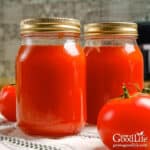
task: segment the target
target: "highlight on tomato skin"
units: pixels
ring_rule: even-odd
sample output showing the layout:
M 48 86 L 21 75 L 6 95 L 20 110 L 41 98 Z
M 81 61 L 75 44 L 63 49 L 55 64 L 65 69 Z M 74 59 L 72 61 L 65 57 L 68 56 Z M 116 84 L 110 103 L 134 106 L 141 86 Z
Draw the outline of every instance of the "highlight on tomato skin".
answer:
M 131 96 L 126 93 L 126 95 L 124 90 L 124 96 L 109 100 L 109 102 L 103 106 L 99 113 L 97 124 L 98 131 L 103 142 L 109 149 L 120 150 L 124 149 L 127 150 L 146 150 L 150 149 L 150 119 L 149 121 L 150 115 L 150 94 L 140 93 L 139 92 Z
M 13 85 L 8 85 L 6 86 L 5 86 L 1 89 L 0 94 L 0 113 L 9 121 L 14 121 L 12 122 L 16 121 L 16 87 Z

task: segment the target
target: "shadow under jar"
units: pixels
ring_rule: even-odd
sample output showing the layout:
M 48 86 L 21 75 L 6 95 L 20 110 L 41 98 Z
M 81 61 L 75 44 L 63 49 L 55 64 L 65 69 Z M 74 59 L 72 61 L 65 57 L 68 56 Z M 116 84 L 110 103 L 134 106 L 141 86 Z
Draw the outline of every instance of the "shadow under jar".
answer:
M 26 19 L 21 22 L 21 30 L 22 44 L 18 53 L 16 61 L 16 70 L 17 92 L 17 119 L 19 127 L 24 131 L 29 134 L 35 135 L 58 136 L 62 136 L 77 133 L 84 126 L 86 119 L 85 87 L 85 55 L 79 43 L 80 27 L 80 22 L 74 19 L 58 18 L 51 18 L 47 19 Z
M 143 58 L 140 50 L 136 42 L 137 32 L 137 26 L 135 23 L 121 22 L 113 22 L 111 23 L 98 23 L 88 24 L 84 26 L 85 45 L 84 50 L 86 55 L 87 77 L 87 119 L 88 123 L 96 124 L 98 114 L 101 108 L 109 99 L 121 96 L 123 92 L 121 87 L 125 84 L 129 90 L 130 94 L 137 92 L 137 88 L 142 89 L 144 80 L 144 73 Z

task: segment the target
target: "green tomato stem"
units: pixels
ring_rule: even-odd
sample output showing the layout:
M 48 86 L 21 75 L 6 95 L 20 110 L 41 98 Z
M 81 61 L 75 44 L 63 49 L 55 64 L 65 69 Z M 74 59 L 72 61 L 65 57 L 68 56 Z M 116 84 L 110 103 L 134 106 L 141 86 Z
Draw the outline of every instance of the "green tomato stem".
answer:
M 130 96 L 128 90 L 124 84 L 122 88 L 123 88 L 123 98 L 129 98 Z
M 144 88 L 142 91 L 142 93 L 145 93 L 150 94 L 150 88 Z

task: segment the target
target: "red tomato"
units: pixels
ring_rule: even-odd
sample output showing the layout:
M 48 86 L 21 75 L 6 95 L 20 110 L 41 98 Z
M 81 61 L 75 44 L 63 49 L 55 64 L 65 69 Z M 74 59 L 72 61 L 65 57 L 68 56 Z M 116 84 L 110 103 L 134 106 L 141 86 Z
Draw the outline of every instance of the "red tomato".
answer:
M 108 148 L 118 150 L 123 150 L 121 149 L 130 150 L 146 150 L 150 149 L 150 145 L 148 144 L 150 141 L 150 95 L 141 93 L 137 93 L 134 95 L 130 97 L 128 97 L 128 93 L 126 89 L 124 87 L 124 93 L 125 91 L 124 97 L 117 98 L 109 101 L 108 103 L 104 105 L 99 114 L 98 119 L 97 125 L 99 133 L 103 142 Z
M 16 121 L 16 87 L 11 85 L 3 87 L 1 91 L 0 92 L 0 111 L 3 116 L 10 121 Z

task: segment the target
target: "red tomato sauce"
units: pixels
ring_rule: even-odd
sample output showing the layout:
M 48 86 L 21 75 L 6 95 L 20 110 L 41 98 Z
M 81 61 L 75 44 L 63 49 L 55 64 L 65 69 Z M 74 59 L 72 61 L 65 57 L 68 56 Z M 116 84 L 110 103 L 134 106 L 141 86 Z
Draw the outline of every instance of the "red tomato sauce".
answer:
M 86 116 L 85 89 L 85 56 L 83 51 L 79 45 L 66 49 L 63 45 L 49 46 L 31 45 L 33 46 L 21 46 L 20 50 L 17 57 L 16 66 L 17 93 L 17 112 L 18 123 L 21 128 L 26 132 L 32 134 L 57 136 L 75 133 L 79 131 L 84 125 L 86 120 Z
M 122 89 L 122 84 L 126 84 L 127 88 L 129 89 L 130 93 L 137 92 L 137 90 L 135 86 L 139 86 L 140 89 L 144 88 L 143 87 L 144 78 L 143 67 L 143 60 L 142 55 L 138 47 L 138 46 L 125 47 L 123 46 L 103 46 L 99 47 L 85 47 L 86 58 L 87 68 L 87 120 L 89 123 L 93 123 L 95 124 L 97 120 L 98 113 L 101 107 L 106 103 L 108 99 L 121 96 L 123 92 Z

